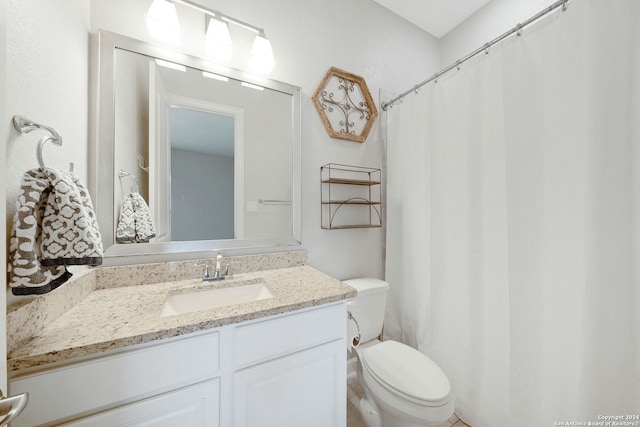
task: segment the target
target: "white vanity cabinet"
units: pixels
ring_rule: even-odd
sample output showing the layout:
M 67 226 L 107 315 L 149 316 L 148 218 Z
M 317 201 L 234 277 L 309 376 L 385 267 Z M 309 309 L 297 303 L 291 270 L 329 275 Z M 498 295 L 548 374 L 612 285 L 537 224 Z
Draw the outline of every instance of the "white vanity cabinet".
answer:
M 212 384 L 206 388 L 208 395 L 202 395 L 212 409 L 206 414 L 212 419 L 217 411 L 219 388 L 216 380 L 220 374 L 220 331 L 171 339 L 141 348 L 133 349 L 16 377 L 10 381 L 10 389 L 15 393 L 29 392 L 29 402 L 23 413 L 12 422 L 11 427 L 31 427 L 43 425 L 59 425 L 64 421 L 71 420 L 105 411 L 106 423 L 83 424 L 78 421 L 78 425 L 106 426 L 125 425 L 165 425 L 161 424 L 131 424 L 110 422 L 114 415 L 108 415 L 108 411 L 125 414 L 127 419 L 137 419 L 144 416 L 155 417 L 158 413 L 151 404 L 142 404 L 132 410 L 126 409 L 126 405 L 169 393 L 179 393 L 180 389 L 207 381 Z M 216 424 L 193 424 L 199 426 Z
M 346 427 L 346 303 L 337 302 L 163 340 L 102 356 L 36 372 L 20 373 L 10 380 L 11 394 L 30 392 L 29 405 L 10 427 L 28 427 L 61 425 L 79 427 L 149 426 L 214 427 L 308 427 Z
M 342 303 L 324 308 L 306 311 L 304 315 L 294 314 L 282 316 L 276 319 L 239 326 L 235 330 L 235 350 L 234 354 L 235 370 L 233 376 L 233 427 L 345 427 L 346 420 L 346 305 Z
M 219 426 L 219 380 L 216 379 L 157 396 L 102 412 L 92 416 L 88 416 L 72 422 L 61 424 L 66 427 L 126 426 L 144 426 L 165 427 L 188 426 L 208 426 L 215 427 Z
M 235 427 L 296 427 L 301 426 L 310 427 L 345 426 L 346 418 L 346 395 L 340 384 L 346 384 L 346 369 L 340 359 L 345 359 L 344 344 L 336 341 L 283 357 L 240 371 L 234 375 L 234 390 L 233 413 Z

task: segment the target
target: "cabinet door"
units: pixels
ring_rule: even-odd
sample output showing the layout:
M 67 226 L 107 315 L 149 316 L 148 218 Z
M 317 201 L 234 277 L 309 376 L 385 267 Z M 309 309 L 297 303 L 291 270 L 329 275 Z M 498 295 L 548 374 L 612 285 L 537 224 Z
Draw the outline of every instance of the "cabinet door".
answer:
M 219 380 L 215 379 L 195 386 L 189 387 L 103 412 L 98 414 L 77 420 L 63 425 L 69 427 L 123 427 L 127 426 L 146 427 L 219 427 Z
M 234 376 L 234 395 L 233 410 L 235 427 L 345 427 L 346 419 L 346 350 L 343 340 L 338 340 L 236 372 Z
M 102 409 L 116 406 L 205 381 L 219 376 L 219 332 L 214 332 L 168 340 L 141 348 L 72 364 L 62 367 L 26 375 L 11 381 L 11 394 L 29 392 L 29 403 L 22 414 L 12 423 L 12 427 L 28 427 L 51 424 L 57 420 L 65 420 L 83 414 L 95 413 Z

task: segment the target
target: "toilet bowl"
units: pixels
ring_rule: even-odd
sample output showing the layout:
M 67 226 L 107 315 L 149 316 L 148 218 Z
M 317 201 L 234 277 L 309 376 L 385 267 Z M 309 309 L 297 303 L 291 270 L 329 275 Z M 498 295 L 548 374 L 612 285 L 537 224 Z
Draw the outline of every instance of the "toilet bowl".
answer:
M 402 343 L 391 340 L 381 341 L 377 339 L 381 331 L 388 284 L 378 279 L 352 279 L 344 282 L 357 289 L 358 293 L 355 299 L 349 302 L 349 311 L 353 319 L 349 326 L 349 335 L 359 337 L 359 342 L 351 351 L 357 358 L 355 365 L 356 373 L 359 382 L 364 391 L 356 405 L 368 427 L 422 427 L 440 424 L 448 420 L 454 412 L 454 402 L 452 397 L 450 384 L 445 374 L 428 356 L 413 348 Z

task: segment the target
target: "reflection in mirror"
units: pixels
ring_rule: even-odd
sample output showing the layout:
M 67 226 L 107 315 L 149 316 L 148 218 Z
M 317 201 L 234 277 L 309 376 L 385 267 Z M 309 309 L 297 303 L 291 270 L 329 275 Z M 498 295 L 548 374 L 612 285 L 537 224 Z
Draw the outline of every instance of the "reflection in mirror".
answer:
M 170 110 L 170 150 L 171 160 L 170 235 L 167 233 L 168 240 L 179 241 L 227 239 L 238 237 L 234 232 L 234 117 L 207 111 L 197 110 L 173 104 Z M 200 209 L 191 209 L 190 206 L 200 206 Z M 209 218 L 217 218 L 210 222 Z
M 299 244 L 299 88 L 262 78 L 252 77 L 236 70 L 223 70 L 200 59 L 168 51 L 128 38 L 100 31 L 100 67 L 99 132 L 96 152 L 98 213 L 107 249 L 107 256 L 195 250 L 211 250 Z M 118 177 L 118 170 L 130 173 L 138 180 L 138 193 L 148 205 L 148 213 L 156 235 L 148 243 L 115 244 L 114 234 L 122 215 L 120 211 L 132 188 Z

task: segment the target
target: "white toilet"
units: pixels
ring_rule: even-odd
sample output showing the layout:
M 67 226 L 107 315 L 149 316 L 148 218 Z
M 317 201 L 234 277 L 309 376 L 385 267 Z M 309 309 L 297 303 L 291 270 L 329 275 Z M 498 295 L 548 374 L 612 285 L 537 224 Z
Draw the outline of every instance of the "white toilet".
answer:
M 359 343 L 355 347 L 357 358 L 355 368 L 359 383 L 364 391 L 364 396 L 358 398 L 350 386 L 349 393 L 350 399 L 359 409 L 363 419 L 368 427 L 420 427 L 438 425 L 446 422 L 454 412 L 454 405 L 450 384 L 445 374 L 430 358 L 414 348 L 392 340 L 379 341 L 378 338 L 382 331 L 386 300 L 389 285 L 382 280 L 370 278 L 360 278 L 343 281 L 358 291 L 357 296 L 347 304 L 350 315 L 349 326 L 349 337 L 359 337 Z M 354 348 L 350 348 L 351 354 L 355 353 Z

